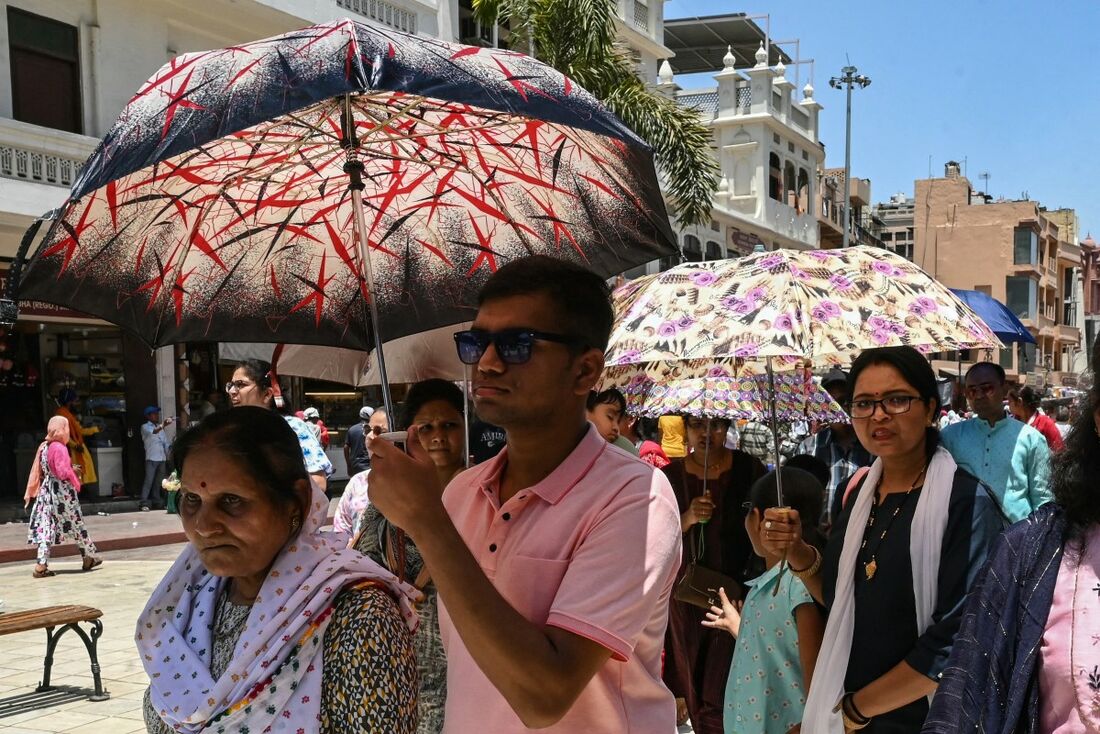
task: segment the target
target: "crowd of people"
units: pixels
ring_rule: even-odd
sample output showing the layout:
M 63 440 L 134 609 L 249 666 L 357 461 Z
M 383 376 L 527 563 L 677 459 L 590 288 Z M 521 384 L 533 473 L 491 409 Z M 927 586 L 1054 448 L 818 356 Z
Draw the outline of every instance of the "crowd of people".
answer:
M 397 415 L 365 406 L 343 449 L 350 475 L 331 530 L 324 530 L 329 463 L 319 416 L 288 414 L 270 364 L 242 361 L 226 388 L 233 410 L 212 413 L 177 439 L 171 451 L 180 476 L 179 513 L 189 545 L 157 588 L 138 622 L 137 643 L 150 679 L 144 711 L 149 732 L 215 728 L 220 731 L 553 732 L 671 732 L 689 721 L 696 734 L 1011 731 L 1065 734 L 1098 730 L 1100 706 L 1095 640 L 1100 634 L 1100 502 L 1092 479 L 1100 468 L 1100 388 L 1070 427 L 1045 415 L 1036 390 L 1011 387 L 999 365 L 979 362 L 964 377 L 967 411 L 946 409 L 928 359 L 910 347 L 871 348 L 820 381 L 848 414 L 851 422 L 811 425 L 778 444 L 763 423 L 667 414 L 655 420 L 631 415 L 621 392 L 597 389 L 613 318 L 606 284 L 580 267 L 536 256 L 503 266 L 485 285 L 472 327 L 455 335 L 459 359 L 472 368 L 470 417 L 462 389 L 443 379 L 414 384 Z M 100 561 L 79 517 L 80 453 L 66 416 L 52 419 L 27 494 L 39 559 L 34 575 L 48 574 L 49 545 L 73 536 L 89 569 Z M 146 435 L 162 444 L 159 410 L 150 405 Z M 476 449 L 470 435 L 486 435 L 494 450 Z M 407 430 L 404 445 L 386 439 Z

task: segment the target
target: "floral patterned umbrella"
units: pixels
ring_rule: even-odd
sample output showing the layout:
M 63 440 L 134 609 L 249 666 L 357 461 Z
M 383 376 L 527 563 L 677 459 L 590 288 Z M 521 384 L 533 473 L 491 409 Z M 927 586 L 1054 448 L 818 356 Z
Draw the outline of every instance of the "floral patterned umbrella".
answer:
M 344 19 L 240 46 L 178 56 L 139 87 L 88 162 L 22 276 L 12 267 L 19 297 L 62 304 L 127 327 L 153 346 L 189 340 L 259 341 L 325 345 L 367 350 L 386 340 L 471 319 L 479 287 L 500 264 L 535 252 L 577 261 L 606 277 L 676 251 L 649 148 L 591 95 L 548 65 L 516 52 L 451 44 Z
M 724 418 L 768 421 L 772 413 L 771 390 L 767 375 L 753 370 L 754 363 L 731 359 L 650 363 L 606 368 L 600 389 L 617 388 L 626 397 L 628 413 L 649 417 L 658 417 L 669 414 L 681 414 L 712 418 Z M 774 376 L 776 420 L 786 423 L 814 420 L 832 423 L 848 423 L 850 418 L 832 397 L 813 380 L 809 370 L 803 369 Z
M 778 251 L 760 253 L 734 260 L 682 264 L 667 271 L 630 282 L 616 293 L 617 319 L 606 361 L 611 366 L 688 359 L 769 359 L 776 368 L 794 365 L 798 360 L 811 359 L 816 364 L 843 363 L 868 347 L 910 345 L 924 352 L 1001 347 L 993 333 L 960 299 L 914 264 L 887 250 L 860 246 L 844 250 Z
M 661 273 L 634 280 L 615 291 L 616 321 L 605 360 L 613 375 L 616 368 L 659 371 L 677 363 L 718 364 L 723 360 L 755 360 L 764 367 L 768 386 L 768 418 L 775 442 L 779 446 L 780 391 L 775 369 L 795 369 L 810 360 L 819 365 L 844 363 L 866 348 L 907 344 L 924 352 L 1002 346 L 987 326 L 957 297 L 915 265 L 888 250 L 860 246 L 839 250 L 783 250 L 759 253 L 733 260 L 681 264 Z M 653 388 L 667 391 L 672 387 L 663 380 L 653 380 Z M 777 475 L 779 503 L 783 505 L 781 475 Z

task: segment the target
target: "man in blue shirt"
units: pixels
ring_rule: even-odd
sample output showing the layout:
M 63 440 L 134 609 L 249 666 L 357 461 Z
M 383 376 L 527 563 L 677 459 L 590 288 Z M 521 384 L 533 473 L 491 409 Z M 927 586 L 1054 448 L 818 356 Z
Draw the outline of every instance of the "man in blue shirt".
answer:
M 1040 432 L 1005 414 L 1004 405 L 1007 388 L 1004 369 L 995 363 L 981 362 L 969 368 L 965 380 L 965 394 L 976 417 L 947 427 L 942 433 L 943 444 L 950 451 L 957 463 L 991 488 L 1008 520 L 1013 523 L 1025 518 L 1042 505 L 1053 499 L 1049 489 L 1050 453 L 1046 440 Z
M 156 406 L 147 406 L 143 413 L 146 420 L 141 429 L 145 458 L 145 469 L 140 501 L 140 508 L 144 511 L 150 510 L 150 502 L 153 497 L 160 498 L 162 494 L 161 482 L 165 475 L 165 465 L 170 447 L 170 442 L 164 429 L 173 422 L 171 418 L 160 422 L 160 408 Z

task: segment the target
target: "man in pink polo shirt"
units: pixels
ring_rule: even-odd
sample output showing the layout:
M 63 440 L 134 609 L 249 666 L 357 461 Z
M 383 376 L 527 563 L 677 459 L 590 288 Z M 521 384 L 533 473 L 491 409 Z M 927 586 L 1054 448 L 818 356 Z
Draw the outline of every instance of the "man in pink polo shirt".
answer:
M 661 680 L 661 653 L 671 591 L 680 558 L 680 517 L 672 490 L 662 473 L 608 443 L 586 420 L 585 399 L 599 379 L 613 318 L 607 285 L 583 267 L 544 257 L 529 257 L 504 266 L 484 285 L 472 330 L 455 334 L 461 360 L 476 367 L 472 390 L 478 416 L 505 429 L 508 445 L 497 457 L 457 476 L 440 496 L 432 464 L 420 453 L 414 427 L 408 440 L 412 457 L 391 445 L 372 444 L 371 498 L 383 513 L 411 536 L 425 559 L 440 597 L 440 627 L 449 660 L 445 734 L 508 734 L 536 729 L 573 734 L 669 734 L 675 730 L 675 701 Z

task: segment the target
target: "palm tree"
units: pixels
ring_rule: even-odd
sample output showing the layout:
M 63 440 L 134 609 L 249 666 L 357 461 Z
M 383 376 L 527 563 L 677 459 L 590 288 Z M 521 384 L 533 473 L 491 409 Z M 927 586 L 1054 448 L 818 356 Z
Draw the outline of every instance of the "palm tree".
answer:
M 710 220 L 712 197 L 717 187 L 718 165 L 711 151 L 711 135 L 696 113 L 649 89 L 632 68 L 632 63 L 617 40 L 615 24 L 615 0 L 472 0 L 474 14 L 483 25 L 508 23 L 512 37 L 511 47 L 526 51 L 576 81 L 600 100 L 653 148 L 656 161 L 664 176 L 666 193 L 674 214 L 681 225 L 691 225 Z

